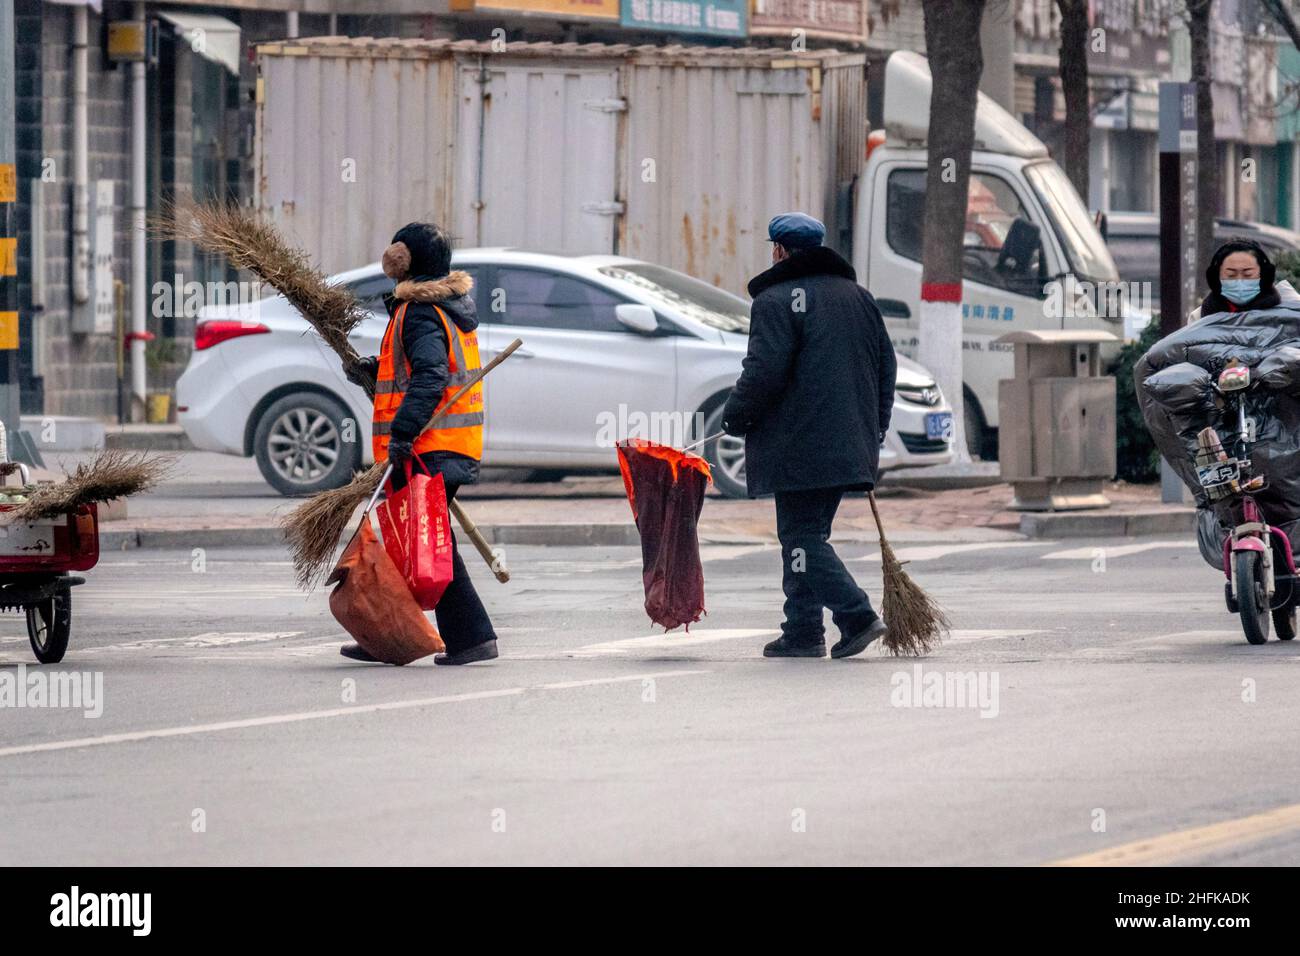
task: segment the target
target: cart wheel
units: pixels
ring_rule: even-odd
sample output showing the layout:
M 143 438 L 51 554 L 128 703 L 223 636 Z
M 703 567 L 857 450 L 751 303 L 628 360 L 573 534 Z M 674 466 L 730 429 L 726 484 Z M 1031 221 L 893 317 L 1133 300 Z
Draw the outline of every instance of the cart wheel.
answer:
M 32 650 L 40 663 L 58 663 L 63 659 L 69 642 L 71 623 L 71 596 L 69 592 L 63 591 L 35 605 L 25 608 L 28 635 Z

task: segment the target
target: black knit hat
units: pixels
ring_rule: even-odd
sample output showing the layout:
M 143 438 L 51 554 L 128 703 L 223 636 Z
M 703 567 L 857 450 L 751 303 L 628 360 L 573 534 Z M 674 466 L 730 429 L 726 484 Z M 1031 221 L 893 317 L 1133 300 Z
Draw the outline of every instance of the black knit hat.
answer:
M 383 267 L 386 274 L 398 281 L 410 277 L 424 277 L 439 278 L 447 275 L 450 270 L 452 243 L 450 235 L 434 223 L 412 222 L 398 230 L 383 257 Z

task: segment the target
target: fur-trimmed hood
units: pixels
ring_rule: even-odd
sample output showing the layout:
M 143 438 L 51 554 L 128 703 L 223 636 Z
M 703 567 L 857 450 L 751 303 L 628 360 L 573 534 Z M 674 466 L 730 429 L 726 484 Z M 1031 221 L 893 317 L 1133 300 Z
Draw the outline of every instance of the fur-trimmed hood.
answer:
M 445 276 L 437 278 L 419 276 L 404 280 L 397 284 L 392 297 L 394 307 L 404 301 L 435 304 L 444 310 L 463 332 L 473 331 L 478 325 L 475 303 L 469 294 L 473 286 L 473 280 L 467 272 L 454 270 Z

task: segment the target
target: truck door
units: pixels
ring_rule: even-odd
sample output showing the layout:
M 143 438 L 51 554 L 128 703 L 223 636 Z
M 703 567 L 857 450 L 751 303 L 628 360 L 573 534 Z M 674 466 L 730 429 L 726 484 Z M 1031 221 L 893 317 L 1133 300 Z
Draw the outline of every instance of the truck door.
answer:
M 617 123 L 627 104 L 618 95 L 617 70 L 545 65 L 463 66 L 459 79 L 457 174 L 458 192 L 453 198 L 455 229 L 465 246 L 505 245 L 571 254 L 614 253 L 615 226 L 623 206 L 616 201 Z
M 976 166 L 972 169 L 965 224 L 963 270 L 963 380 L 974 395 L 985 426 L 995 428 L 998 421 L 998 381 L 1014 374 L 1011 349 L 993 344 L 994 339 L 1010 331 L 1044 326 L 1044 281 L 1059 271 L 1043 220 L 1031 197 L 1000 169 Z M 897 350 L 914 358 L 918 342 L 926 168 L 921 162 L 886 161 L 877 169 L 873 185 L 868 286 L 882 310 Z

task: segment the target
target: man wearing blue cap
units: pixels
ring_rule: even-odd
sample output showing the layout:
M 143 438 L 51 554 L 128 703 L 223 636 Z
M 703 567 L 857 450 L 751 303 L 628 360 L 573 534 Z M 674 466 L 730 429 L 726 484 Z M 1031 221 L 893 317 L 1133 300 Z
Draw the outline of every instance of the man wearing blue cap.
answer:
M 748 283 L 752 301 L 749 345 L 741 374 L 724 408 L 723 427 L 731 435 L 745 437 L 747 488 L 751 497 L 774 493 L 783 564 L 784 619 L 781 637 L 765 646 L 764 656 L 822 658 L 826 652 L 823 610 L 828 607 L 842 638 L 830 650 L 834 659 L 856 655 L 885 633 L 886 627 L 829 543 L 834 516 L 845 491 L 871 489 L 876 482 L 880 448 L 892 414 L 896 359 L 879 310 L 847 261 L 823 244 L 824 224 L 801 212 L 775 216 L 768 225 L 773 265 Z

